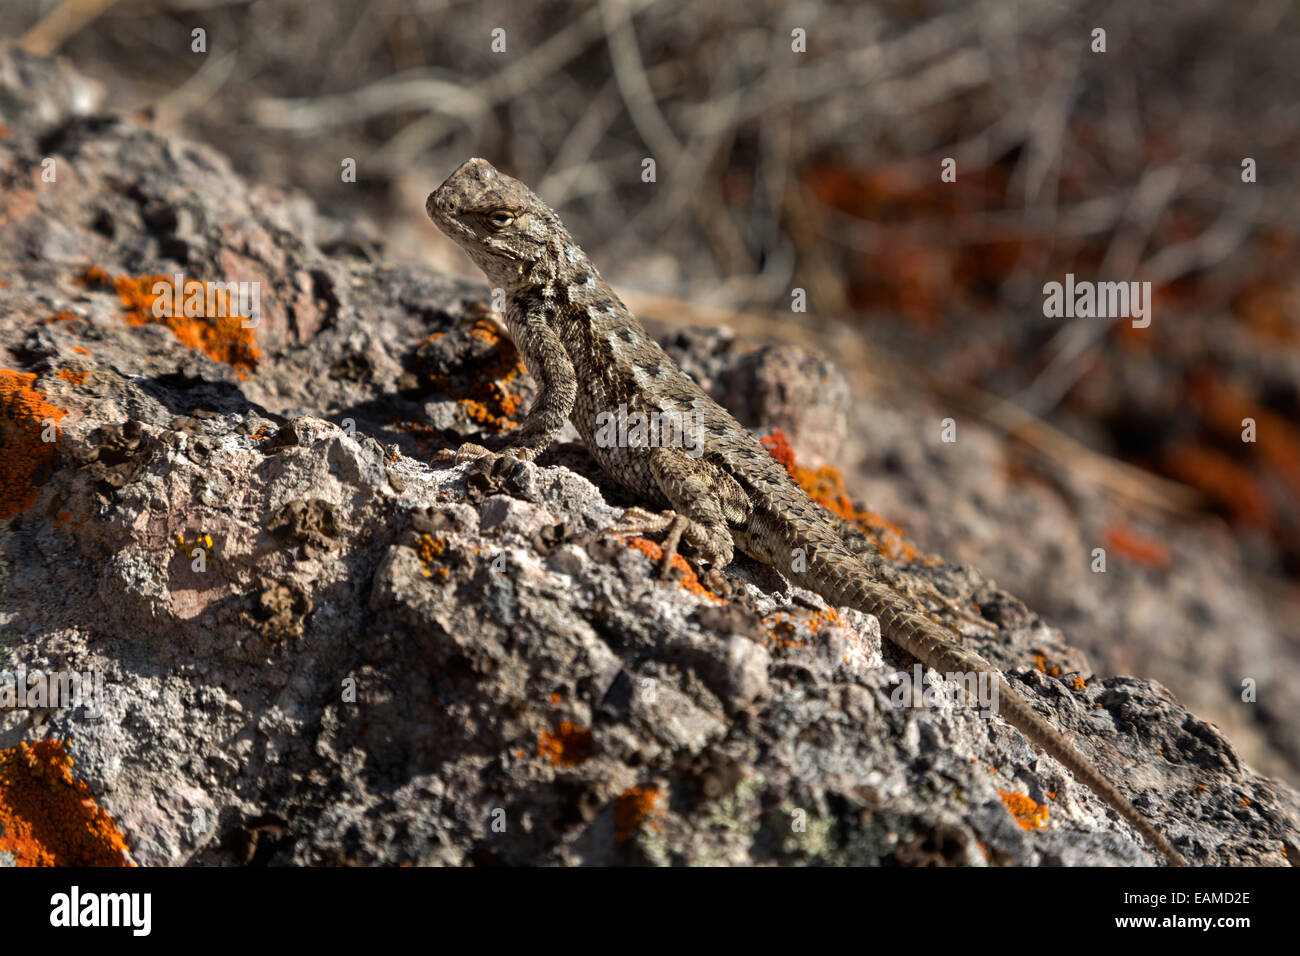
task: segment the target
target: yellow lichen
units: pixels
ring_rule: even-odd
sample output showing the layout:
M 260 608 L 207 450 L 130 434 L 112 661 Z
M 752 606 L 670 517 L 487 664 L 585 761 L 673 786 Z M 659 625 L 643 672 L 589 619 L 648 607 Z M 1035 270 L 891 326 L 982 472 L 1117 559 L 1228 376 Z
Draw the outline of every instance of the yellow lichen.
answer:
M 190 558 L 194 557 L 193 553 L 196 548 L 204 550 L 206 559 L 211 560 L 214 556 L 214 543 L 211 535 L 199 532 L 195 534 L 194 539 L 188 542 L 182 533 L 176 532 L 174 544 L 183 557 Z

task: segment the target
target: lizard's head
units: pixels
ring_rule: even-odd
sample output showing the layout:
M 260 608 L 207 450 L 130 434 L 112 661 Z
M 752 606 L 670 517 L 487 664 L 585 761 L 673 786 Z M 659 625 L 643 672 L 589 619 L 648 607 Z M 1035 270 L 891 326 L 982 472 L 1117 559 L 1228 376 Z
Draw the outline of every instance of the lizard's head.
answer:
M 508 288 L 518 282 L 537 265 L 548 261 L 548 243 L 567 234 L 555 213 L 521 182 L 498 171 L 486 160 L 474 158 L 460 165 L 426 201 L 426 212 L 438 228 L 464 249 L 492 282 Z

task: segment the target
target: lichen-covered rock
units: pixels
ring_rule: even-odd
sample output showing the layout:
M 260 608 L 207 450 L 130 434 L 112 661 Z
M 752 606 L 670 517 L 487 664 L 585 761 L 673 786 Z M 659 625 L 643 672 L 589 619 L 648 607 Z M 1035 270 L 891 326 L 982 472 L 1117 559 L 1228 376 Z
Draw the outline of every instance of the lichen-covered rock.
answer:
M 603 535 L 627 503 L 575 444 L 561 444 L 535 464 L 494 457 L 456 466 L 437 464 L 435 450 L 510 429 L 533 386 L 478 302 L 484 290 L 362 256 L 303 201 L 246 187 L 210 149 L 169 140 L 128 119 L 76 118 L 66 104 L 8 114 L 0 151 L 0 343 L 4 365 L 60 417 L 50 467 L 27 470 L 0 540 L 4 667 L 101 673 L 99 714 L 59 706 L 0 711 L 0 748 L 57 739 L 138 863 L 827 863 L 1150 863 L 1152 851 L 1090 792 L 1006 725 L 942 693 L 919 701 L 902 691 L 915 663 L 882 642 L 874 619 L 832 607 L 743 559 L 720 581 L 700 581 L 684 564 L 661 582 L 655 543 Z M 1092 678 L 1084 658 L 1021 603 L 967 568 L 917 564 L 945 590 L 978 603 L 998 631 L 967 636 L 1107 772 L 1124 780 L 1138 804 L 1193 862 L 1282 864 L 1300 852 L 1296 792 L 1245 767 L 1226 738 L 1150 681 Z M 755 423 L 829 449 L 844 427 L 848 394 L 825 363 L 797 350 L 740 350 L 724 335 L 676 345 L 716 389 L 748 396 Z M 247 348 L 224 347 L 242 323 L 199 330 L 149 320 L 139 279 L 181 272 L 201 282 L 248 278 L 262 283 L 261 319 Z M 25 78 L 16 100 L 57 99 L 70 82 L 57 67 L 1 56 L 0 81 Z M 802 397 L 828 387 L 837 398 L 820 418 Z M 40 182 L 39 157 L 56 155 L 58 182 Z

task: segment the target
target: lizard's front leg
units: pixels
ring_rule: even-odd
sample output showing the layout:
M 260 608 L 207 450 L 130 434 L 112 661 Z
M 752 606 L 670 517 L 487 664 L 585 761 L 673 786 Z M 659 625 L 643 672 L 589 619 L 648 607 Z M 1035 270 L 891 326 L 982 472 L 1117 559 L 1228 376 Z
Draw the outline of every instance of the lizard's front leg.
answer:
M 457 464 L 486 455 L 503 454 L 529 461 L 534 460 L 550 445 L 572 412 L 576 400 L 577 377 L 570 358 L 559 337 L 547 322 L 543 310 L 539 307 L 520 314 L 522 318 L 511 326 L 512 336 L 539 388 L 538 396 L 517 429 L 510 433 L 507 441 L 498 452 L 470 442 L 462 444 L 453 457 Z

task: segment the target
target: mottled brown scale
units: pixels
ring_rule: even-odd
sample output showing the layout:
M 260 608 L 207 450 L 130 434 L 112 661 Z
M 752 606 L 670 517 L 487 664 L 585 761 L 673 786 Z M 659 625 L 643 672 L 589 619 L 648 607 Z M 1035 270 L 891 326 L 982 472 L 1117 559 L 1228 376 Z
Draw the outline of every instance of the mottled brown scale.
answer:
M 522 183 L 499 172 L 481 158 L 463 163 L 428 199 L 426 208 L 433 222 L 468 253 L 493 285 L 506 292 L 506 325 L 530 372 L 538 379 L 539 397 L 513 435 L 509 454 L 531 460 L 552 442 L 566 419 L 572 420 L 594 458 L 609 475 L 648 503 L 687 518 L 659 519 L 658 528 L 680 536 L 697 560 L 720 567 L 730 563 L 735 547 L 837 606 L 852 607 L 877 617 L 885 637 L 938 672 L 985 672 L 998 681 L 1000 715 L 1089 786 L 1175 864 L 1183 858 L 1139 811 L 984 659 L 951 641 L 950 630 L 919 609 L 915 597 L 947 602 L 933 587 L 904 575 L 890 565 L 863 534 L 812 501 L 737 420 L 704 393 L 650 337 L 604 281 L 552 210 Z M 621 403 L 631 411 L 698 411 L 703 432 L 703 456 L 692 459 L 680 448 L 602 447 L 595 439 L 599 412 L 616 412 Z

